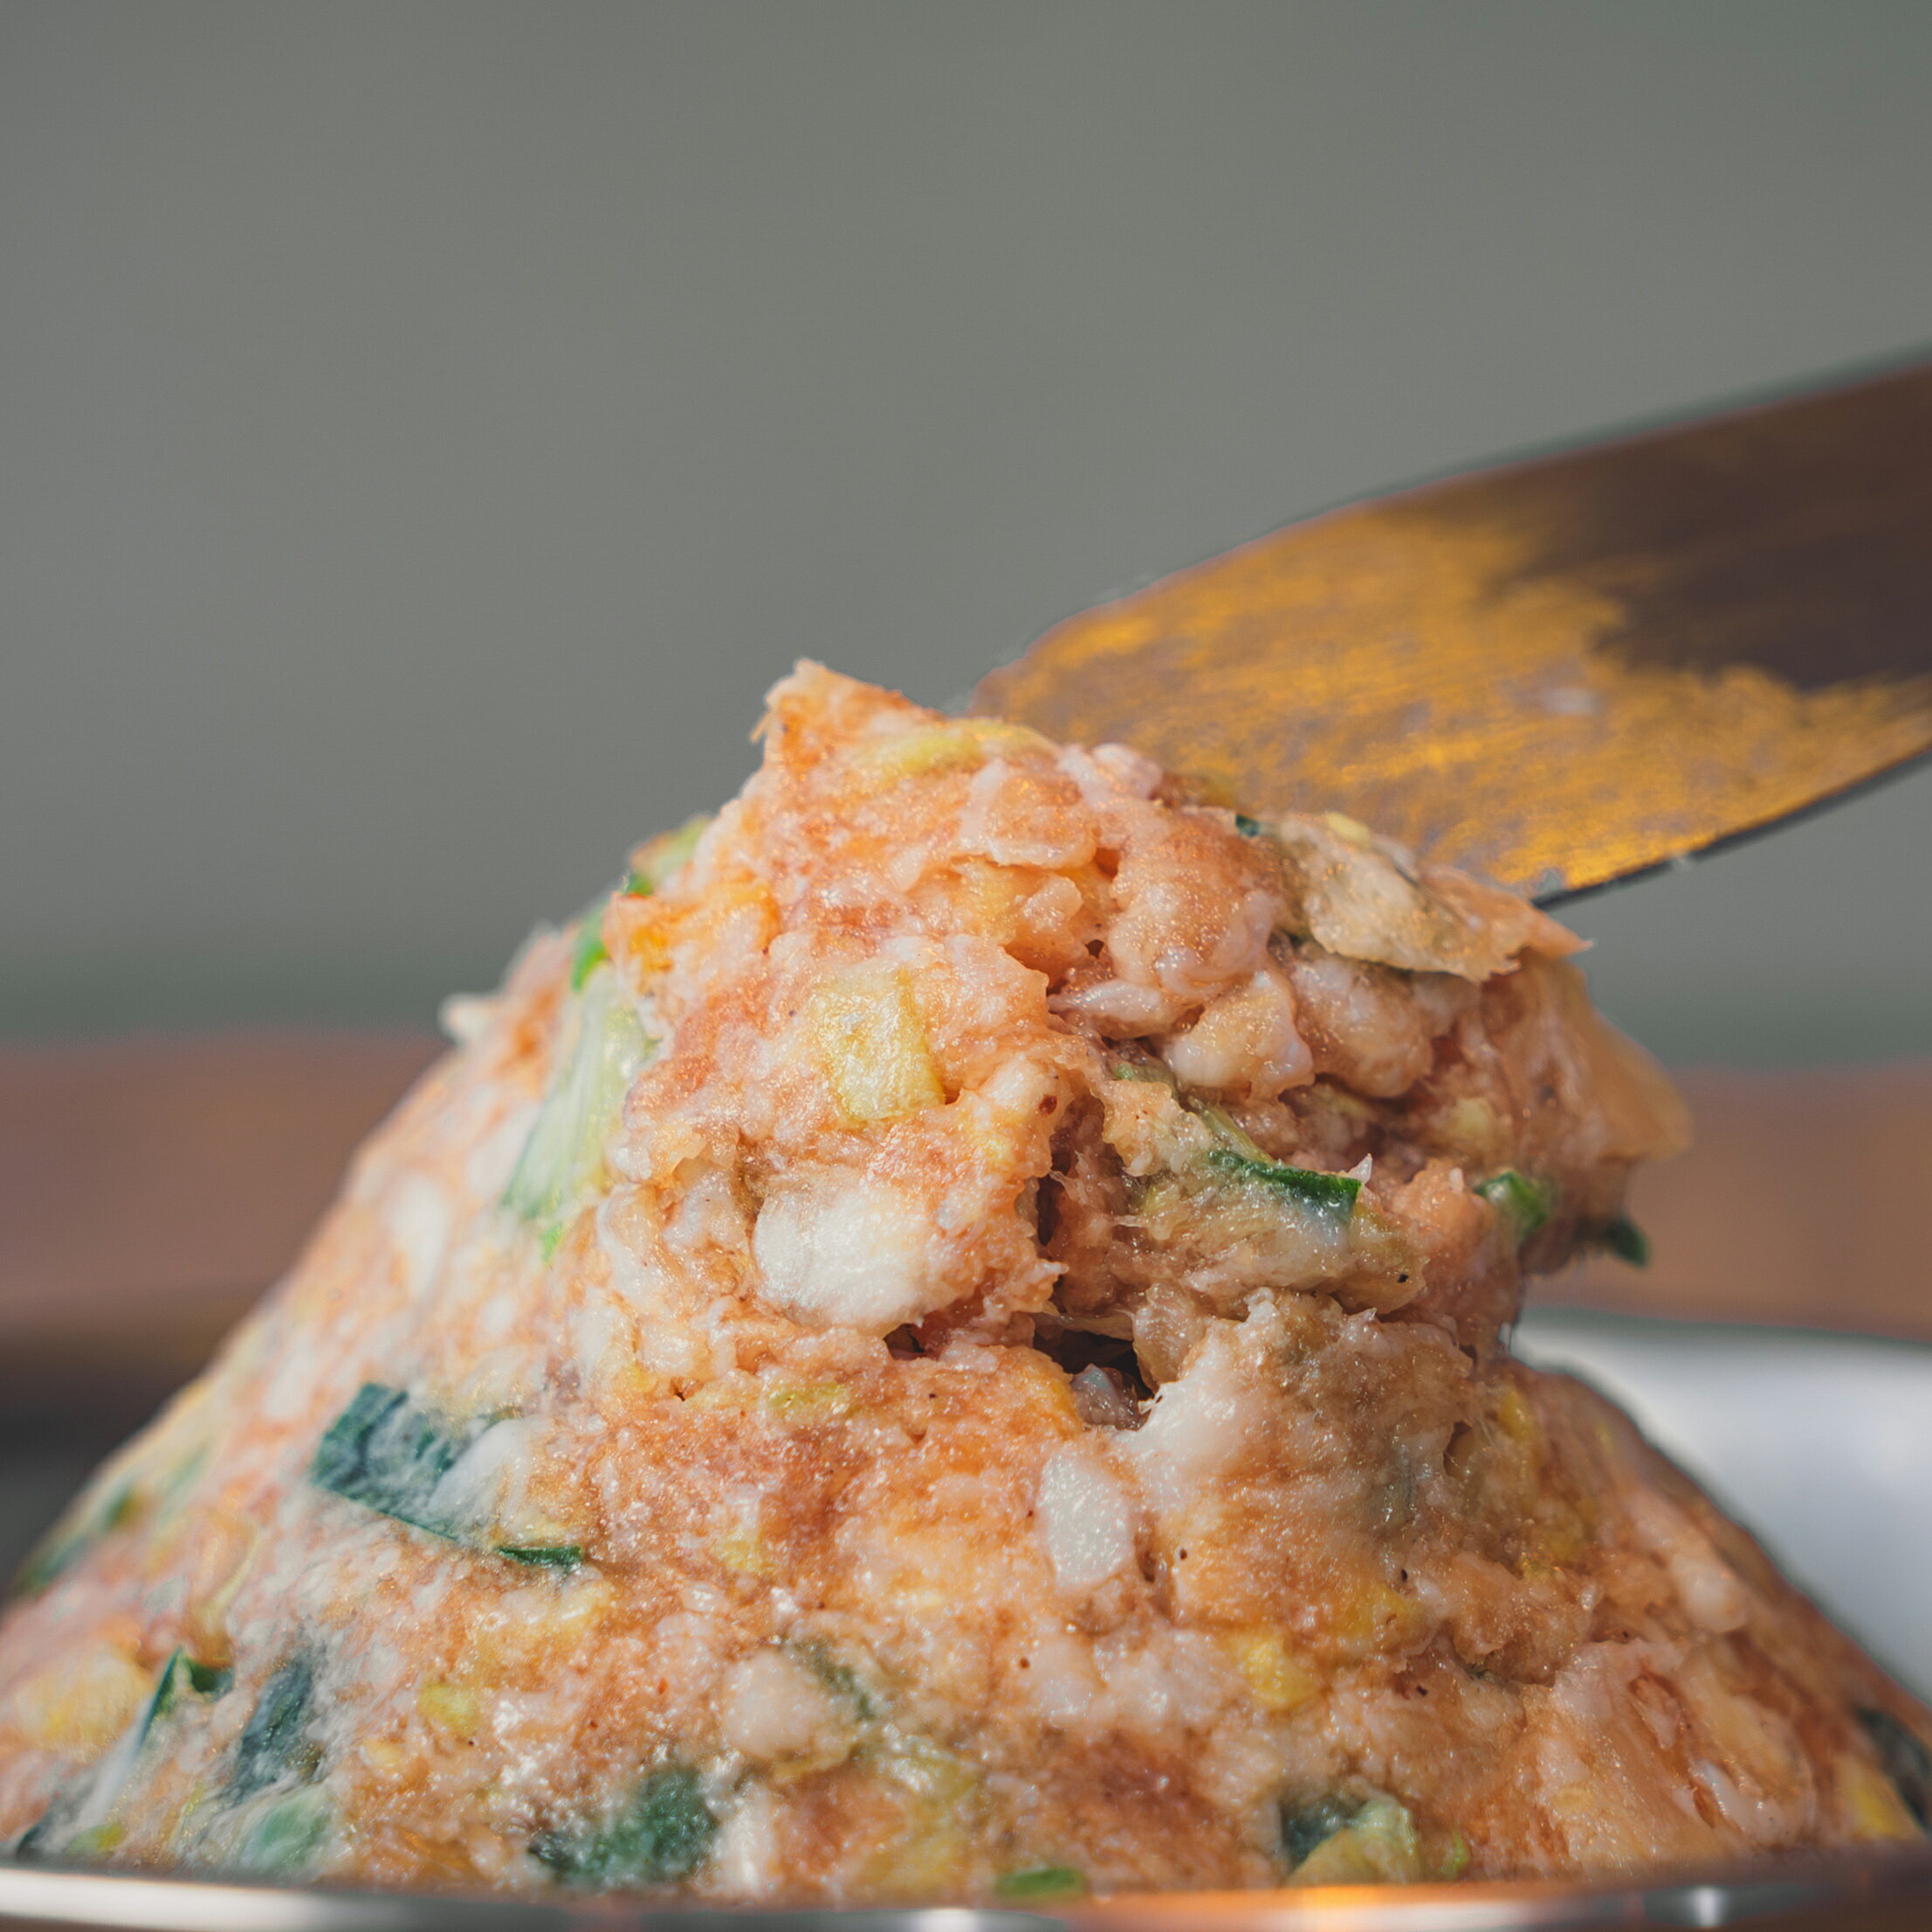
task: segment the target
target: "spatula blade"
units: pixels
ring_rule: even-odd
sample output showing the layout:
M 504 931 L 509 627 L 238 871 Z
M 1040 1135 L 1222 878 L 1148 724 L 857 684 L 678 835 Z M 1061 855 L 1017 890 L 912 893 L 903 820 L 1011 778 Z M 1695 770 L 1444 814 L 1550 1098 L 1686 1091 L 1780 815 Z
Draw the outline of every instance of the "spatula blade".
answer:
M 1932 750 L 1932 363 L 1850 385 L 1422 486 L 1291 526 L 1066 621 L 979 686 L 974 705 L 1076 740 L 1124 739 L 1249 809 L 1340 810 L 1401 840 L 1423 857 L 1460 864 L 1551 902 L 1761 829 Z

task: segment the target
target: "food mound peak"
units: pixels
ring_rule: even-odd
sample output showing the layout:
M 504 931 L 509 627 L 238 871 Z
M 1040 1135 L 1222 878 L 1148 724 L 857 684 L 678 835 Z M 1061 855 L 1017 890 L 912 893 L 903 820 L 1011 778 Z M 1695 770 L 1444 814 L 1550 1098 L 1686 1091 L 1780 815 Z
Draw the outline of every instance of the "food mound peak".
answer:
M 1636 1248 L 1621 1196 L 1632 1164 L 1681 1143 L 1681 1108 L 1659 1074 L 1591 1011 L 1564 930 L 1520 900 L 1406 856 L 1338 816 L 1259 822 L 1196 800 L 1131 749 L 1064 747 L 1008 724 L 949 719 L 807 664 L 772 694 L 761 770 L 715 819 L 650 842 L 574 927 L 533 938 L 495 997 L 451 1002 L 455 1048 L 374 1138 L 297 1267 L 192 1386 L 100 1473 L 31 1564 L 0 1633 L 0 1844 L 21 1855 L 515 1893 L 673 1890 L 705 1901 L 1040 1900 L 1109 1891 L 1601 1872 L 1913 1835 L 1927 1802 L 1926 1715 L 1785 1585 L 1755 1545 L 1588 1389 L 1516 1365 L 1503 1344 L 1523 1278 L 1591 1243 Z

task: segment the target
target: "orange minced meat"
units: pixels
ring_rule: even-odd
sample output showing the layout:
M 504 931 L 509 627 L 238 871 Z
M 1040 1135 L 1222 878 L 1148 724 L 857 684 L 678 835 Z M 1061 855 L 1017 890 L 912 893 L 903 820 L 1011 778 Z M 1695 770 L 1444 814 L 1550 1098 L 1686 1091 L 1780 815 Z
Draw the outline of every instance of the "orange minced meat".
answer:
M 383 1885 L 657 1892 L 705 1901 L 868 1902 L 1637 1871 L 1915 1835 L 1929 1720 L 1600 1396 L 1509 1355 L 1524 1276 L 1619 1235 L 1630 1170 L 1683 1144 L 1682 1109 L 1659 1071 L 1593 1014 L 1564 929 L 1520 899 L 1408 856 L 1342 817 L 1238 818 L 1121 746 L 1065 747 L 1011 724 L 952 719 L 807 664 L 772 693 L 760 771 L 713 820 L 650 843 L 576 926 L 533 937 L 494 996 L 450 1002 L 454 1047 L 368 1143 L 300 1261 L 191 1386 L 100 1473 L 30 1567 L 0 1632 L 0 1846 L 31 1855 Z

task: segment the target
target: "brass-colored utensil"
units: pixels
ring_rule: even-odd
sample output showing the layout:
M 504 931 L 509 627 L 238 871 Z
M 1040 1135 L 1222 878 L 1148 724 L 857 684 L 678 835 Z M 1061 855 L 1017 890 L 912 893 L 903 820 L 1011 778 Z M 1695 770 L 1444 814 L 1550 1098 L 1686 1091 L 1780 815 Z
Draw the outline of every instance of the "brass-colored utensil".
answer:
M 1548 902 L 1627 877 L 1805 811 L 1932 750 L 1932 363 L 1847 385 L 1428 485 L 1296 523 L 1068 620 L 979 686 L 973 705 L 1076 740 L 1124 739 L 1250 810 L 1340 809 L 1430 858 L 1461 864 Z

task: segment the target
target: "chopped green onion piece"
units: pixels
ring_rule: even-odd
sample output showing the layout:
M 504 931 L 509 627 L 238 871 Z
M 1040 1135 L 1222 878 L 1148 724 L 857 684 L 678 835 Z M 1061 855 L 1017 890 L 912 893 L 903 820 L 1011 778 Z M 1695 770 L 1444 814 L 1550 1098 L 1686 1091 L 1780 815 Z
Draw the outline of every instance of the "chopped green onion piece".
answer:
M 1355 1808 L 1333 1795 L 1324 1797 L 1310 1805 L 1291 1809 L 1284 1805 L 1281 1813 L 1282 1847 L 1284 1860 L 1291 1867 L 1300 1866 L 1320 1844 L 1350 1824 L 1355 1814 Z
M 278 1668 L 267 1681 L 241 1734 L 228 1795 L 237 1800 L 267 1788 L 292 1771 L 302 1777 L 311 1776 L 320 1764 L 320 1750 L 307 1737 L 313 1702 L 313 1668 L 308 1656 L 299 1654 Z
M 1628 1216 L 1620 1216 L 1603 1231 L 1602 1244 L 1607 1251 L 1633 1267 L 1642 1268 L 1648 1266 L 1651 1256 L 1650 1242 L 1645 1232 Z
M 552 1545 L 497 1545 L 497 1554 L 520 1564 L 563 1570 L 572 1570 L 582 1564 L 584 1553 L 581 1545 L 573 1544 Z
M 434 1535 L 454 1538 L 455 1527 L 436 1519 L 430 1509 L 430 1495 L 478 1432 L 453 1430 L 438 1418 L 412 1403 L 404 1391 L 371 1383 L 363 1385 L 347 1410 L 332 1423 L 318 1446 L 309 1475 L 318 1486 Z
M 1526 1241 L 1547 1222 L 1557 1201 L 1557 1191 L 1551 1184 L 1530 1179 L 1514 1169 L 1504 1170 L 1476 1184 L 1474 1192 L 1485 1200 L 1510 1227 L 1518 1245 Z
M 606 1825 L 592 1829 L 542 1834 L 531 1844 L 532 1854 L 565 1884 L 599 1891 L 671 1882 L 686 1876 L 705 1860 L 718 1824 L 705 1802 L 695 1772 L 670 1766 L 646 1776 L 627 1807 Z
M 1898 1791 L 1901 1798 L 1922 1829 L 1932 1829 L 1929 1811 L 1932 1811 L 1932 1753 L 1919 1737 L 1890 1713 L 1876 1707 L 1860 1707 L 1854 1714 L 1872 1745 L 1882 1769 Z
M 862 1721 L 870 1722 L 883 1714 L 883 1707 L 853 1667 L 832 1657 L 821 1644 L 812 1643 L 801 1647 L 801 1659 L 830 1690 L 850 1703 Z
M 1184 1103 L 1212 1131 L 1221 1145 L 1206 1153 L 1207 1165 L 1237 1180 L 1261 1185 L 1300 1204 L 1339 1219 L 1350 1218 L 1361 1190 L 1362 1181 L 1354 1176 L 1298 1168 L 1269 1158 L 1221 1106 L 1190 1097 Z
M 547 1246 L 553 1246 L 572 1211 L 604 1179 L 604 1143 L 619 1116 L 632 1079 L 654 1049 L 615 973 L 594 970 L 575 1007 L 576 1032 L 553 1073 L 552 1083 L 504 1195 L 510 1210 L 545 1232 Z
M 117 1486 L 98 1506 L 89 1507 L 86 1497 L 60 1517 L 31 1552 L 11 1581 L 7 1595 L 23 1599 L 40 1594 L 107 1534 L 127 1524 L 141 1513 L 141 1500 L 131 1479 Z
M 235 1863 L 239 1870 L 263 1877 L 296 1878 L 307 1874 L 334 1826 L 333 1808 L 325 1791 L 313 1789 L 297 1791 L 269 1807 L 237 1849 Z
M 142 1723 L 143 1734 L 172 1709 L 184 1694 L 212 1699 L 220 1697 L 229 1688 L 232 1675 L 230 1671 L 196 1661 L 183 1649 L 176 1648 L 164 1664 Z
M 1138 1062 L 1123 1061 L 1116 1063 L 1110 1069 L 1111 1077 L 1118 1081 L 1167 1085 L 1172 1085 L 1172 1080 L 1164 1069 Z
M 230 1688 L 232 1681 L 232 1670 L 204 1664 L 188 1657 L 184 1660 L 190 1688 L 196 1695 L 218 1699 Z
M 1208 1126 L 1223 1146 L 1251 1161 L 1269 1163 L 1270 1159 L 1224 1109 L 1218 1104 L 1189 1096 L 1182 1103 Z
M 1237 1180 L 1261 1185 L 1318 1212 L 1344 1219 L 1351 1214 L 1363 1184 L 1357 1177 L 1295 1167 L 1223 1146 L 1210 1150 L 1205 1157 L 1208 1165 Z
M 602 896 L 581 914 L 575 941 L 572 951 L 569 984 L 573 991 L 581 991 L 596 966 L 608 959 L 609 955 L 602 937 L 602 912 L 608 899 Z
M 1261 835 L 1264 828 L 1262 822 L 1249 815 L 1237 812 L 1234 815 L 1234 822 L 1237 831 L 1244 837 L 1254 838 Z
M 1084 1874 L 1075 1867 L 1056 1866 L 1031 1868 L 1004 1874 L 995 1880 L 995 1891 L 1000 1898 L 1011 1900 L 1031 1900 L 1081 1896 L 1088 1890 Z
M 698 814 L 674 831 L 652 839 L 644 849 L 639 863 L 629 871 L 623 888 L 626 896 L 650 896 L 662 890 L 687 862 L 701 835 L 712 822 L 712 815 Z

